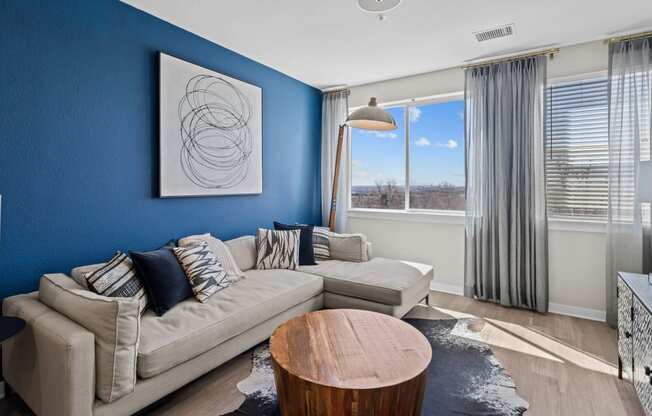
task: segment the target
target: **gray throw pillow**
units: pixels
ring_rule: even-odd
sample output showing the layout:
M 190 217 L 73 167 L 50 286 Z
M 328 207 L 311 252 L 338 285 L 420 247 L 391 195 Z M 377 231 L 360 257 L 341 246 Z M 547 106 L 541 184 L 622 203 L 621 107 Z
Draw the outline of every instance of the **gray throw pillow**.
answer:
M 344 234 L 330 233 L 328 238 L 329 244 L 330 258 L 334 260 L 357 262 L 364 262 L 369 261 L 367 249 L 367 237 L 363 234 Z

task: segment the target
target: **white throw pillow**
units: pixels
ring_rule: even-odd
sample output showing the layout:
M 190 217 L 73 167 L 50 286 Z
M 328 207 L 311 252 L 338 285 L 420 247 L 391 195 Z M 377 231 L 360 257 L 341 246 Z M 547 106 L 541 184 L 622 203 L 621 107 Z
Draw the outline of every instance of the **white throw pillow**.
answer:
M 173 248 L 174 253 L 186 275 L 195 296 L 200 302 L 204 303 L 214 294 L 232 284 L 221 264 L 220 264 L 204 240 L 200 244 Z
M 189 236 L 179 239 L 178 244 L 181 247 L 196 245 L 202 241 L 206 242 L 217 260 L 222 266 L 226 272 L 227 276 L 231 282 L 238 281 L 245 276 L 238 266 L 229 249 L 222 241 L 214 237 L 209 233 L 206 234 L 194 235 Z

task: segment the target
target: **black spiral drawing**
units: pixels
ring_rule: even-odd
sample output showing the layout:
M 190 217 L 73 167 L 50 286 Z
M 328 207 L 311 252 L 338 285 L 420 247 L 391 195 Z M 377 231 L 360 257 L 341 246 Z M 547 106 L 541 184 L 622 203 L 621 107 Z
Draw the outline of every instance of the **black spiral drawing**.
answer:
M 182 169 L 187 178 L 199 187 L 207 189 L 223 189 L 236 187 L 247 177 L 253 145 L 252 135 L 249 125 L 252 114 L 251 104 L 245 95 L 229 81 L 219 77 L 208 75 L 196 75 L 188 80 L 185 90 L 185 94 L 181 99 L 178 106 L 178 114 L 180 122 L 180 135 L 182 143 L 179 157 Z

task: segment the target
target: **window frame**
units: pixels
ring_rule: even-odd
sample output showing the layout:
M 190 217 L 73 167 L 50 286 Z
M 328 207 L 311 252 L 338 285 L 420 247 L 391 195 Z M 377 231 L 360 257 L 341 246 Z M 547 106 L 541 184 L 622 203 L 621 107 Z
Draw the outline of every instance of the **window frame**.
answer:
M 355 208 L 351 205 L 352 171 L 352 153 L 350 136 L 350 130 L 347 137 L 347 176 L 346 180 L 347 192 L 347 210 L 350 218 L 399 221 L 405 221 L 421 223 L 465 224 L 465 211 L 439 210 L 409 209 L 396 210 L 391 209 Z M 549 230 L 559 232 L 578 232 L 604 234 L 606 229 L 607 220 L 575 218 L 560 218 L 548 216 Z M 424 104 L 439 103 L 464 98 L 464 91 L 459 91 L 420 98 L 399 100 L 380 103 L 381 108 Z M 608 70 L 605 69 L 577 74 L 564 75 L 548 78 L 546 87 L 561 83 L 586 80 L 601 77 L 608 77 Z M 357 106 L 349 109 L 350 113 L 364 106 Z M 406 137 L 405 142 L 409 146 L 408 138 Z M 409 159 L 409 152 L 404 156 Z M 405 112 L 409 118 L 409 111 Z
M 410 120 L 410 109 L 417 106 L 444 103 L 454 101 L 464 100 L 464 91 L 442 94 L 422 98 L 403 100 L 377 104 L 384 109 L 403 107 L 404 127 L 403 135 L 404 143 L 404 156 L 405 180 L 403 184 L 405 192 L 404 209 L 382 209 L 353 207 L 351 195 L 352 189 L 352 159 L 352 142 L 350 128 L 347 137 L 347 210 L 355 216 L 360 213 L 378 214 L 385 218 L 394 218 L 398 215 L 409 214 L 422 219 L 430 219 L 426 222 L 445 222 L 460 223 L 459 218 L 464 219 L 465 211 L 461 210 L 447 210 L 419 209 L 410 207 Z M 364 106 L 349 108 L 350 113 Z M 444 217 L 440 221 L 432 217 Z M 380 215 L 384 213 L 388 215 Z

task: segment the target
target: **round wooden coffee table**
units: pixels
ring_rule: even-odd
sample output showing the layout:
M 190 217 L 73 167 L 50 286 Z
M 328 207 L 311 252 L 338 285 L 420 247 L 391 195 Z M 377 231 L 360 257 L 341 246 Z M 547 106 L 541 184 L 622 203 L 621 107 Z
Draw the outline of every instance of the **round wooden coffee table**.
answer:
M 292 319 L 277 328 L 270 339 L 270 347 L 281 414 L 286 416 L 385 415 L 420 415 L 428 368 L 432 355 L 432 351 L 428 341 L 417 329 L 398 319 L 382 314 L 359 310 L 335 309 L 314 312 Z

